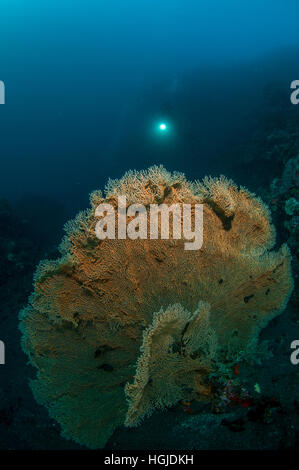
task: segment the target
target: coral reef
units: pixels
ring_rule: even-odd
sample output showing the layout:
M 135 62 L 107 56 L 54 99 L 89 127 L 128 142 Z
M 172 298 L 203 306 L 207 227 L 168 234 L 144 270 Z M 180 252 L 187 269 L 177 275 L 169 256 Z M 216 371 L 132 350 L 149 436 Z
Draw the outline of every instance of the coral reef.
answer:
M 289 251 L 286 245 L 274 252 L 275 234 L 267 207 L 260 200 L 243 188 L 239 189 L 224 177 L 189 183 L 181 173 L 170 174 L 162 167 L 154 167 L 142 172 L 128 172 L 122 179 L 108 182 L 105 197 L 98 191 L 91 194 L 91 209 L 81 213 L 66 226 L 67 233 L 61 245 L 61 259 L 41 262 L 35 274 L 34 291 L 27 306 L 20 314 L 23 348 L 38 373 L 31 386 L 37 401 L 47 406 L 49 413 L 61 424 L 63 435 L 92 448 L 103 447 L 117 426 L 122 424 L 133 425 L 156 408 L 170 406 L 182 398 L 206 400 L 213 394 L 209 384 L 209 375 L 227 356 L 253 350 L 261 330 L 274 317 L 283 311 L 292 288 Z M 202 249 L 190 252 L 184 250 L 184 240 L 140 240 L 120 239 L 99 241 L 95 234 L 95 208 L 104 201 L 117 207 L 117 195 L 127 196 L 127 204 L 142 203 L 148 208 L 150 204 L 202 203 L 204 214 L 204 239 Z
M 184 309 L 180 304 L 169 306 L 165 312 L 162 310 L 154 314 L 152 325 L 144 332 L 143 343 L 141 347 L 142 354 L 138 361 L 134 384 L 126 384 L 126 393 L 130 400 L 130 404 L 127 414 L 125 424 L 130 426 L 138 424 L 143 417 L 152 413 L 154 409 L 172 405 L 190 394 L 189 389 L 197 396 L 204 397 L 204 389 L 207 394 L 210 394 L 209 386 L 198 381 L 200 377 L 206 378 L 212 367 L 212 361 L 216 359 L 217 347 L 217 339 L 215 331 L 210 328 L 210 308 L 208 303 L 200 302 L 197 310 L 192 314 Z
M 292 254 L 292 263 L 295 286 L 291 301 L 298 311 L 299 300 L 298 291 L 299 269 L 299 254 L 298 247 L 299 231 L 298 214 L 299 192 L 299 107 L 292 104 L 289 99 L 288 91 L 283 82 L 269 84 L 264 93 L 264 105 L 251 116 L 247 116 L 250 123 L 248 135 L 244 136 L 242 144 L 238 144 L 230 150 L 235 162 L 239 161 L 239 168 L 232 171 L 231 175 L 246 183 L 250 187 L 254 189 L 270 207 L 275 225 L 279 236 L 279 243 L 287 242 Z M 295 314 L 294 321 L 298 320 Z

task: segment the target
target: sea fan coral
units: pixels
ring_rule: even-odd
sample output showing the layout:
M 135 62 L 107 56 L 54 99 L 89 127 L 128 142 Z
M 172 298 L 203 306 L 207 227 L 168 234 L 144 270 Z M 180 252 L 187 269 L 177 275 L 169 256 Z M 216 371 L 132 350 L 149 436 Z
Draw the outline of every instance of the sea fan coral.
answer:
M 36 399 L 47 407 L 51 415 L 61 424 L 63 435 L 92 448 L 103 447 L 118 424 L 134 425 L 156 408 L 170 405 L 182 398 L 206 399 L 210 393 L 207 377 L 226 350 L 243 351 L 252 346 L 262 328 L 285 308 L 292 286 L 289 250 L 285 244 L 277 251 L 273 250 L 275 234 L 267 207 L 252 194 L 223 177 L 217 179 L 207 178 L 202 182 L 189 183 L 181 173 L 170 174 L 162 167 L 155 166 L 144 172 L 128 172 L 121 180 L 109 181 L 104 198 L 99 190 L 91 194 L 91 209 L 81 213 L 66 226 L 67 233 L 61 245 L 61 257 L 56 261 L 42 261 L 36 272 L 33 292 L 28 305 L 21 313 L 22 345 L 38 375 L 30 384 Z M 140 203 L 148 209 L 150 204 L 203 204 L 204 230 L 202 249 L 195 251 L 184 251 L 184 240 L 165 240 L 97 239 L 95 232 L 96 223 L 95 208 L 104 201 L 116 207 L 118 195 L 126 196 L 127 204 Z

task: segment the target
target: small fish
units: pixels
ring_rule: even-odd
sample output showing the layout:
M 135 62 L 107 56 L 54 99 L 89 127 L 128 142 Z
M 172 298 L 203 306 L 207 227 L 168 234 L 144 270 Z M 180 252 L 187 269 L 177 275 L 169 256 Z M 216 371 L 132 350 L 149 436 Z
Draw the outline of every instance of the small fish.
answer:
M 257 382 L 254 386 L 254 389 L 256 393 L 260 394 L 261 392 L 261 388 L 259 384 Z

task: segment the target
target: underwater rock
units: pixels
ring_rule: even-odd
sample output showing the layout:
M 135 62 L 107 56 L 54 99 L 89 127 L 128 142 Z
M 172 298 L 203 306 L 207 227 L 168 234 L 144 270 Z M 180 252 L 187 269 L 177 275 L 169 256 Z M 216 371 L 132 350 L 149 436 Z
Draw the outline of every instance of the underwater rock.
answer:
M 181 398 L 207 400 L 212 393 L 209 387 L 209 375 L 229 354 L 247 351 L 250 357 L 262 328 L 284 309 L 292 288 L 289 248 L 285 245 L 274 252 L 275 230 L 271 224 L 269 211 L 259 198 L 225 178 L 206 178 L 201 182 L 189 183 L 181 173 L 168 173 L 163 167 L 156 166 L 142 172 L 129 172 L 119 180 L 109 181 L 104 198 L 100 191 L 91 194 L 91 209 L 81 213 L 66 226 L 66 236 L 61 245 L 61 257 L 55 261 L 42 261 L 36 270 L 33 293 L 27 306 L 20 314 L 23 349 L 38 372 L 31 385 L 36 400 L 47 407 L 51 416 L 59 422 L 64 436 L 92 448 L 102 448 L 117 426 L 138 424 L 144 415 L 148 415 L 156 408 L 167 407 Z M 202 249 L 195 251 L 184 251 L 184 239 L 155 240 L 107 239 L 101 241 L 96 238 L 95 227 L 98 220 L 95 216 L 95 208 L 104 201 L 116 207 L 118 195 L 126 196 L 128 204 L 143 204 L 148 208 L 150 204 L 203 204 L 204 231 Z

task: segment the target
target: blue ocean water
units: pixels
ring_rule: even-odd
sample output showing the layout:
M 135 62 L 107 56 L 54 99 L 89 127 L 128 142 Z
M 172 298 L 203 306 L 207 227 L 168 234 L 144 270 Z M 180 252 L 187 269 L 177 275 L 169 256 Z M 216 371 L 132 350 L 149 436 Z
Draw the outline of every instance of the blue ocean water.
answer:
M 285 1 L 189 0 L 141 1 L 135 0 L 87 1 L 67 0 L 39 1 L 2 0 L 0 14 L 0 79 L 6 83 L 6 104 L 0 111 L 1 194 L 16 198 L 27 192 L 54 196 L 76 207 L 89 191 L 102 185 L 108 176 L 118 177 L 127 169 L 148 167 L 152 163 L 162 163 L 171 169 L 185 170 L 190 176 L 227 170 L 225 162 L 213 163 L 220 151 L 213 143 L 221 147 L 226 138 L 236 138 L 247 125 L 244 121 L 254 102 L 260 99 L 260 90 L 271 80 L 282 80 L 287 88 L 290 80 L 295 79 L 298 68 L 298 2 L 294 0 Z M 150 133 L 154 121 L 165 115 L 173 120 L 173 134 L 163 141 Z
M 17 394 L 20 384 L 15 375 L 22 377 L 21 386 L 27 387 L 27 371 L 19 343 L 17 315 L 32 289 L 32 273 L 40 258 L 57 256 L 57 245 L 63 233 L 63 223 L 88 205 L 88 195 L 93 190 L 103 188 L 109 178 L 119 178 L 129 169 L 143 169 L 155 164 L 162 164 L 169 170 L 183 171 L 189 179 L 200 179 L 206 175 L 216 176 L 223 174 L 255 192 L 270 204 L 278 231 L 278 242 L 287 241 L 298 256 L 298 220 L 285 213 L 285 202 L 291 198 L 298 198 L 298 175 L 294 169 L 284 193 L 273 189 L 286 173 L 287 164 L 299 154 L 299 107 L 291 103 L 291 82 L 299 79 L 299 4 L 298 0 L 95 0 L 0 0 L 0 79 L 5 85 L 5 104 L 0 106 L 0 246 L 0 281 L 2 292 L 0 299 L 0 339 L 9 344 L 7 356 L 12 368 L 6 368 L 0 386 L 0 433 L 3 448 L 46 448 L 47 436 L 53 448 L 73 447 L 57 435 L 49 437 L 46 411 L 36 408 L 29 387 L 24 399 Z M 31 419 L 37 409 L 45 428 L 43 439 L 34 434 L 26 439 L 26 419 Z M 134 434 L 130 446 L 143 446 Z M 292 330 L 291 323 L 282 326 L 287 336 Z M 287 376 L 286 383 L 294 383 L 292 376 Z M 290 442 L 288 435 L 281 438 Z

